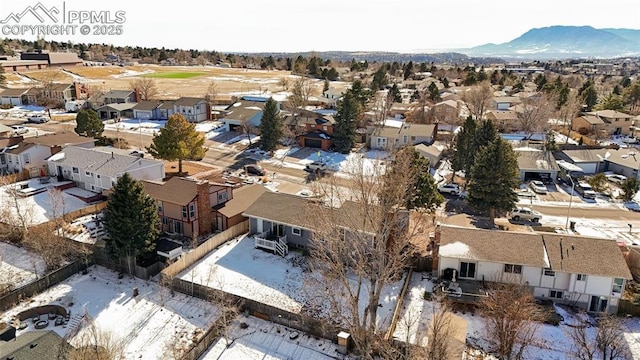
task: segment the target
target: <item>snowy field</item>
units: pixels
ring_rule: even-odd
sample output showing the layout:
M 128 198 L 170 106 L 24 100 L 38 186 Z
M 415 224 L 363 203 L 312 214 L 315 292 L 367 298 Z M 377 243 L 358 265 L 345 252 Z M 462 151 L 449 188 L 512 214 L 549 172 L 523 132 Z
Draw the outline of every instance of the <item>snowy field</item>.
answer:
M 166 125 L 166 121 L 162 120 L 149 120 L 127 119 L 122 119 L 121 121 L 112 123 L 105 123 L 105 130 L 122 131 L 133 133 L 141 133 L 149 135 L 153 135 Z
M 31 307 L 50 304 L 60 305 L 71 311 L 71 320 L 67 327 L 55 326 L 51 323 L 45 330 L 52 330 L 64 337 L 72 329 L 71 324 L 86 312 L 94 319 L 96 325 L 100 330 L 109 332 L 124 344 L 124 359 L 167 359 L 170 348 L 185 348 L 192 343 L 192 339 L 203 334 L 205 330 L 213 324 L 217 315 L 217 309 L 213 304 L 178 293 L 173 294 L 167 289 L 160 287 L 156 284 L 127 276 L 118 280 L 118 274 L 101 266 L 92 266 L 86 275 L 77 274 L 63 282 L 34 297 L 32 302 L 21 304 L 3 314 L 3 320 L 8 321 L 21 312 Z M 33 330 L 33 323 L 27 319 L 28 328 L 17 333 Z M 132 288 L 138 288 L 140 295 L 132 297 Z
M 317 317 L 331 316 L 324 289 L 318 289 L 317 283 L 307 277 L 303 256 L 293 251 L 286 258 L 255 248 L 253 237 L 242 236 L 225 244 L 205 257 L 199 262 L 178 275 L 181 279 L 201 284 L 274 306 L 293 313 L 303 313 Z M 383 290 L 377 321 L 379 328 L 388 328 L 404 279 L 390 285 Z M 364 298 L 359 311 L 364 311 L 366 296 L 364 292 L 360 295 Z
M 524 359 L 541 360 L 562 360 L 571 358 L 572 350 L 572 342 L 568 334 L 571 325 L 587 325 L 589 334 L 595 334 L 594 321 L 583 313 L 577 313 L 560 306 L 555 306 L 555 311 L 565 319 L 557 326 L 546 324 L 540 324 L 536 333 L 536 346 L 529 347 Z M 423 300 L 424 290 L 431 291 L 433 283 L 420 273 L 414 273 L 411 280 L 403 306 L 404 310 L 400 317 L 394 335 L 396 339 L 424 345 L 429 322 L 439 306 L 434 302 Z M 467 322 L 467 341 L 486 350 L 489 345 L 485 321 L 479 314 L 463 313 L 456 313 Z M 640 318 L 630 318 L 622 320 L 624 336 L 632 353 L 634 359 L 640 359 Z M 486 359 L 495 359 L 493 356 Z
M 48 190 L 53 185 L 57 183 L 52 177 L 51 182 L 46 184 L 41 184 L 37 178 L 22 182 L 19 184 L 26 184 L 26 188 L 35 191 L 46 188 L 44 191 L 31 196 L 21 197 L 17 197 L 18 208 L 16 208 L 14 201 L 14 197 L 7 192 L 8 188 L 14 188 L 17 184 L 12 184 L 0 187 L 0 207 L 9 210 L 12 215 L 16 217 L 19 209 L 20 213 L 25 214 L 25 218 L 28 224 L 40 224 L 53 219 L 55 214 L 60 217 L 63 213 L 72 212 L 88 206 L 83 200 L 69 194 L 69 192 L 78 191 L 73 188 L 62 191 L 59 197 Z
M 234 360 L 238 359 L 249 360 L 300 359 L 311 360 L 328 360 L 343 357 L 337 353 L 337 345 L 326 339 L 318 339 L 292 329 L 249 316 L 240 315 L 230 325 L 225 338 L 220 338 L 199 360 Z M 245 330 L 240 327 L 241 322 L 249 325 Z M 344 359 L 351 359 L 347 355 Z
M 44 275 L 46 268 L 44 261 L 37 255 L 25 249 L 12 244 L 0 242 L 0 288 L 4 288 L 8 285 L 10 289 L 14 289 L 26 284 L 40 276 Z

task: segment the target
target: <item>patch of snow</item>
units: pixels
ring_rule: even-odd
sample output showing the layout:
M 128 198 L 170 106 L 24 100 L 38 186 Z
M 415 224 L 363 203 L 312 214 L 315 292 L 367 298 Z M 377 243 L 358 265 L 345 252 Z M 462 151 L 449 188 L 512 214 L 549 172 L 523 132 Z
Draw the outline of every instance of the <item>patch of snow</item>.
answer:
M 42 259 L 37 255 L 21 247 L 11 244 L 0 242 L 0 288 L 4 288 L 15 289 L 31 281 L 35 280 L 37 276 L 43 276 L 46 270 L 46 265 Z
M 444 246 L 440 246 L 439 251 L 439 255 L 446 257 L 464 257 L 469 255 L 470 251 L 468 245 L 458 241 L 445 245 Z
M 157 284 L 126 276 L 120 280 L 117 273 L 99 266 L 92 266 L 86 275 L 77 274 L 57 285 L 5 312 L 2 320 L 9 322 L 15 316 L 26 309 L 42 305 L 54 304 L 62 306 L 71 312 L 72 319 L 79 319 L 86 311 L 93 319 L 98 329 L 112 334 L 117 341 L 122 341 L 124 349 L 124 359 L 165 359 L 167 351 L 174 348 L 185 349 L 192 344 L 194 336 L 202 335 L 206 328 L 212 326 L 218 315 L 218 309 L 211 303 L 178 293 L 173 293 Z M 62 337 L 66 337 L 72 326 L 54 326 L 52 321 L 45 330 L 53 330 Z M 34 330 L 31 321 L 27 321 L 28 327 L 17 334 Z M 132 296 L 132 288 L 136 288 L 140 291 L 137 297 Z M 72 346 L 77 337 L 71 339 Z

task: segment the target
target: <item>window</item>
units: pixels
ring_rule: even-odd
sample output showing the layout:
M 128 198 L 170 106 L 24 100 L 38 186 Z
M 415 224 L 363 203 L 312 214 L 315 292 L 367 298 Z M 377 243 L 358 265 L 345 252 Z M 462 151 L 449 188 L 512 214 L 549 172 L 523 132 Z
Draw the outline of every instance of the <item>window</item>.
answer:
M 96 174 L 97 179 L 100 179 L 102 177 L 98 174 Z
M 158 203 L 158 212 L 161 213 L 163 212 L 163 208 L 162 203 Z
M 293 227 L 292 230 L 292 234 L 298 236 L 302 235 L 301 234 L 301 229 L 299 228 Z
M 6 164 L 6 156 L 7 155 L 3 154 L 1 155 L 0 156 L 0 163 L 2 164 Z
M 322 126 L 323 131 L 327 131 L 327 126 L 325 125 L 326 126 Z
M 522 267 L 521 265 L 505 264 L 504 267 L 504 271 L 505 273 L 520 274 L 522 273 Z
M 586 281 L 586 279 L 587 275 L 583 274 L 577 274 L 577 281 Z
M 95 191 L 95 186 L 93 185 L 91 185 L 91 190 L 94 191 Z
M 615 278 L 617 279 L 614 279 L 612 291 L 614 293 L 622 293 L 623 288 L 623 284 L 624 280 L 620 278 Z
M 224 201 L 228 200 L 227 199 L 227 193 L 225 192 L 221 193 L 219 193 L 218 196 L 218 200 L 219 202 Z
M 195 219 L 195 205 L 196 204 L 193 203 L 189 204 L 189 217 L 193 219 L 194 217 Z
M 557 299 L 562 299 L 563 297 L 563 292 L 561 291 L 554 290 L 550 290 L 549 295 L 549 297 Z
M 187 218 L 187 208 L 186 206 L 182 206 L 182 218 Z
M 169 223 L 169 222 L 168 218 L 164 217 L 162 217 L 162 224 L 164 225 L 168 225 Z
M 85 171 L 85 175 L 88 176 L 92 176 L 92 173 L 88 171 Z
M 548 276 L 553 277 L 555 276 L 555 271 L 554 271 L 549 268 L 545 268 L 544 271 L 544 276 Z
M 79 173 L 79 169 L 77 167 L 73 167 L 72 169 L 73 173 L 77 174 Z

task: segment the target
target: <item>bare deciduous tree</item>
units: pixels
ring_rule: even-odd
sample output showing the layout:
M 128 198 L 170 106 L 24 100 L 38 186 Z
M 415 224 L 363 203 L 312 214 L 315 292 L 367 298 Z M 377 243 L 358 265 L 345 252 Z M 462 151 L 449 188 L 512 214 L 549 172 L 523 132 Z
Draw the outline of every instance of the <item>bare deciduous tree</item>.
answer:
M 495 352 L 499 358 L 507 360 L 519 360 L 524 359 L 524 352 L 527 347 L 532 344 L 538 325 L 536 321 L 542 319 L 541 311 L 536 304 L 529 288 L 521 284 L 505 283 L 492 283 L 486 297 L 481 299 L 480 308 L 484 316 L 487 325 L 486 329 L 490 339 L 493 343 Z
M 304 109 L 307 105 L 313 89 L 310 79 L 303 76 L 301 76 L 294 81 L 291 91 L 292 94 L 288 97 L 287 102 L 287 108 L 291 110 L 298 109 Z
M 466 105 L 471 116 L 477 121 L 481 120 L 490 105 L 490 102 L 493 96 L 490 83 L 485 81 L 473 87 L 466 91 L 462 92 L 461 98 Z
M 548 121 L 552 111 L 552 103 L 545 95 L 541 94 L 536 96 L 524 99 L 521 104 L 517 106 L 516 116 L 519 124 L 520 130 L 524 132 L 527 136 L 537 132 L 545 132 L 548 128 Z
M 439 308 L 436 309 L 435 302 L 433 308 L 433 315 L 428 328 L 427 339 L 428 342 L 426 346 L 427 354 L 427 358 L 430 360 L 448 360 L 451 352 L 451 343 L 453 336 L 453 329 L 452 318 L 453 314 L 450 309 L 445 297 L 444 301 L 440 301 Z
M 213 81 L 211 81 L 207 87 L 207 91 L 205 95 L 205 99 L 206 101 L 209 105 L 212 110 L 215 105 L 218 91 L 217 86 L 217 84 Z
M 21 195 L 16 183 L 18 179 L 17 173 L 0 177 L 0 191 L 5 191 L 4 203 L 0 207 L 0 222 L 6 225 L 4 228 L 5 232 L 4 237 L 12 241 L 18 242 L 22 240 L 27 231 L 28 227 L 32 225 L 34 214 L 35 213 L 34 204 L 30 202 Z
M 566 332 L 572 342 L 571 355 L 578 360 L 593 360 L 597 359 L 608 360 L 627 360 L 632 358 L 627 344 L 620 327 L 620 320 L 612 315 L 603 315 L 599 318 L 597 327 L 594 329 L 590 327 L 588 322 L 572 326 L 567 328 Z
M 572 90 L 569 94 L 567 100 L 563 106 L 557 111 L 557 117 L 560 122 L 566 127 L 567 133 L 565 144 L 567 144 L 571 135 L 571 132 L 573 124 L 573 120 L 577 117 L 580 112 L 582 105 L 578 95 L 576 91 Z
M 308 277 L 310 288 L 320 288 L 325 290 L 319 306 L 325 306 L 335 321 L 348 328 L 353 338 L 356 351 L 365 358 L 371 358 L 378 354 L 390 355 L 395 350 L 382 338 L 377 317 L 382 292 L 385 287 L 401 279 L 401 271 L 407 264 L 413 252 L 411 242 L 423 222 L 427 221 L 429 211 L 415 211 L 409 222 L 409 212 L 403 206 L 411 195 L 416 170 L 412 166 L 408 152 L 397 152 L 395 158 L 392 171 L 383 172 L 380 167 L 370 170 L 365 169 L 362 159 L 355 160 L 348 167 L 347 187 L 343 187 L 337 184 L 335 177 L 327 177 L 315 184 L 314 192 L 325 199 L 324 203 L 313 202 L 309 205 L 307 218 L 314 233 L 310 246 L 311 254 L 309 265 L 312 270 Z
M 58 236 L 55 233 L 55 225 L 51 222 L 36 226 L 30 227 L 27 232 L 22 244 L 27 248 L 35 252 L 42 258 L 45 263 L 47 270 L 50 271 L 57 269 L 66 263 L 78 259 L 85 259 L 89 256 L 90 252 L 89 248 L 85 244 L 76 243 Z
M 141 77 L 131 81 L 130 84 L 131 88 L 135 89 L 139 93 L 141 100 L 153 100 L 158 96 L 159 92 L 155 79 L 145 77 Z

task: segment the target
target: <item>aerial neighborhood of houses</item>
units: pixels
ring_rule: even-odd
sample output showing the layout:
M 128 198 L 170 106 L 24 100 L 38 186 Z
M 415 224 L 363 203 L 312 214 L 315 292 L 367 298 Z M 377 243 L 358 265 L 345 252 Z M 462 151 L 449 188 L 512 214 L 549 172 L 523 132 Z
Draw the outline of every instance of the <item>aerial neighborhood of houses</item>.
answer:
M 15 48 L 16 57 L 1 55 L 0 110 L 0 357 L 10 359 L 80 359 L 100 353 L 111 359 L 238 359 L 242 358 L 385 359 L 516 359 L 562 359 L 587 352 L 615 351 L 611 359 L 640 358 L 640 143 L 640 80 L 638 59 L 602 60 L 599 67 L 573 61 L 522 63 L 470 63 L 322 59 L 312 55 L 289 59 L 214 53 L 191 57 L 177 52 L 155 57 L 82 49 L 32 50 L 7 42 Z M 510 329 L 498 337 L 500 325 Z

